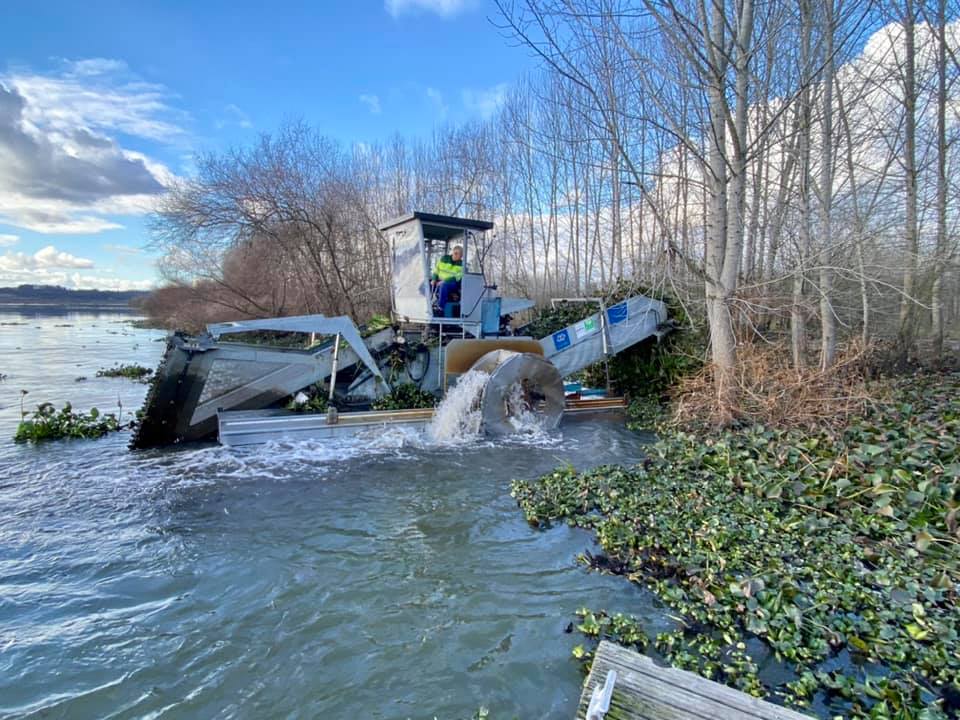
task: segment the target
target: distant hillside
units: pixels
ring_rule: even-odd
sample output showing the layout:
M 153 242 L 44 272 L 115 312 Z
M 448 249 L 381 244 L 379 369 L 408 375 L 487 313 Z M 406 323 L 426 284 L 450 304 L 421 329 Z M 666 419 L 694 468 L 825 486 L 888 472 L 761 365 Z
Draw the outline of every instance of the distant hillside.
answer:
M 16 287 L 0 288 L 0 305 L 37 305 L 114 307 L 135 305 L 150 293 L 138 291 L 74 290 L 57 286 L 24 284 Z

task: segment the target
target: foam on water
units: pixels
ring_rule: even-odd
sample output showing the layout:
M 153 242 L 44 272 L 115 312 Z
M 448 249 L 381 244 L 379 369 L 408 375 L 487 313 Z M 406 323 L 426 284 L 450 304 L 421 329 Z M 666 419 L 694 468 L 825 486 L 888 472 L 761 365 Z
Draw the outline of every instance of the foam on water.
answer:
M 215 445 L 194 446 L 135 456 L 139 471 L 144 478 L 155 477 L 168 478 L 174 474 L 178 486 L 216 485 L 226 481 L 235 482 L 271 480 L 282 481 L 299 478 L 308 475 L 319 479 L 327 475 L 334 463 L 392 458 L 401 459 L 408 456 L 408 450 L 425 447 L 421 432 L 407 428 L 386 428 L 353 437 L 338 439 L 280 439 L 257 445 L 234 447 Z

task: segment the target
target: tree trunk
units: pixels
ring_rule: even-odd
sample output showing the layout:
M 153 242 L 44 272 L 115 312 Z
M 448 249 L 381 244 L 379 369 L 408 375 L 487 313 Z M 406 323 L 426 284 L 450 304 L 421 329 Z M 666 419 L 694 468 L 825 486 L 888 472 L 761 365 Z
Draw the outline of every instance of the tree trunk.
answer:
M 736 272 L 730 284 L 730 268 L 725 266 L 732 250 L 738 258 L 742 248 L 733 246 L 742 235 L 727 226 L 730 220 L 738 221 L 735 207 L 731 218 L 728 205 L 728 173 L 726 131 L 729 110 L 725 95 L 726 61 L 723 56 L 725 49 L 725 22 L 722 5 L 714 3 L 709 21 L 704 17 L 704 33 L 710 65 L 707 90 L 709 122 L 708 155 L 708 198 L 705 258 L 705 290 L 719 414 L 723 422 L 732 419 L 738 401 L 735 382 L 736 348 L 730 305 L 736 286 Z M 740 77 L 736 86 L 740 90 Z
M 793 363 L 798 369 L 806 364 L 806 318 L 805 295 L 806 267 L 811 245 L 811 210 L 810 206 L 811 154 L 810 146 L 812 109 L 811 82 L 811 65 L 812 8 L 810 0 L 801 0 L 801 41 L 800 60 L 802 70 L 800 100 L 800 117 L 798 142 L 800 159 L 800 181 L 799 186 L 801 219 L 797 266 L 793 276 L 793 298 L 791 310 L 791 338 Z
M 901 352 L 904 360 L 911 349 L 916 334 L 914 326 L 914 301 L 916 277 L 919 250 L 918 239 L 917 206 L 918 198 L 916 156 L 916 99 L 915 64 L 915 13 L 913 0 L 905 0 L 905 9 L 903 24 L 905 44 L 904 89 L 904 154 L 903 163 L 905 175 L 905 254 L 903 284 L 903 294 L 900 305 L 899 322 L 899 335 Z
M 931 304 L 932 313 L 931 336 L 935 356 L 939 361 L 943 352 L 944 330 L 943 292 L 943 280 L 947 241 L 947 178 L 946 174 L 947 154 L 946 129 L 946 45 L 945 28 L 946 0 L 939 0 L 937 7 L 937 175 L 937 231 Z
M 832 231 L 833 175 L 833 121 L 834 41 L 833 0 L 826 0 L 824 8 L 824 27 L 823 102 L 821 125 L 820 222 L 821 261 L 819 269 L 821 337 L 820 367 L 824 371 L 833 365 L 836 353 L 836 319 L 833 303 L 833 268 L 835 256 Z

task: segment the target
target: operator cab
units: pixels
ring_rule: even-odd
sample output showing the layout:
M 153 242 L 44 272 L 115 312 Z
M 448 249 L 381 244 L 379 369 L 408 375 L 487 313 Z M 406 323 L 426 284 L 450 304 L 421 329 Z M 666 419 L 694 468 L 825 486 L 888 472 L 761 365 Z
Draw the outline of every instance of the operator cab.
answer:
M 485 244 L 485 233 L 494 227 L 490 222 L 419 212 L 413 212 L 380 225 L 390 247 L 392 279 L 391 284 L 391 302 L 395 319 L 402 322 L 462 326 L 464 333 L 478 338 L 500 334 L 501 300 L 495 287 L 486 284 L 479 261 Z M 431 279 L 438 262 L 456 247 L 462 248 L 463 275 L 458 293 L 451 293 L 442 307 L 438 303 L 438 286 Z

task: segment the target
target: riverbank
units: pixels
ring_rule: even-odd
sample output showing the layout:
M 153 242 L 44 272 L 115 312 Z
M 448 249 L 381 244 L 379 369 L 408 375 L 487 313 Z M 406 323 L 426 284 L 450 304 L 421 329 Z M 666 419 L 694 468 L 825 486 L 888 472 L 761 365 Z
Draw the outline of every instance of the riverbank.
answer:
M 149 293 L 144 291 L 117 291 L 86 289 L 70 289 L 58 286 L 24 284 L 14 287 L 0 287 L 0 307 L 37 306 L 76 309 L 108 308 L 127 309 L 146 298 Z
M 563 468 L 533 481 L 514 482 L 512 490 L 529 522 L 541 526 L 560 521 L 595 531 L 605 557 L 584 556 L 587 563 L 650 589 L 684 621 L 677 631 L 654 633 L 642 623 L 595 608 L 583 609 L 579 629 L 591 639 L 605 637 L 656 653 L 675 665 L 753 693 L 829 715 L 881 718 L 945 718 L 960 691 L 955 683 L 960 671 L 956 647 L 960 631 L 958 507 L 960 503 L 960 374 L 923 375 L 887 381 L 887 396 L 838 430 L 771 430 L 758 425 L 700 435 L 666 428 L 644 464 L 627 468 L 609 466 L 584 473 Z M 759 659 L 772 653 L 787 671 L 773 682 L 759 671 Z

